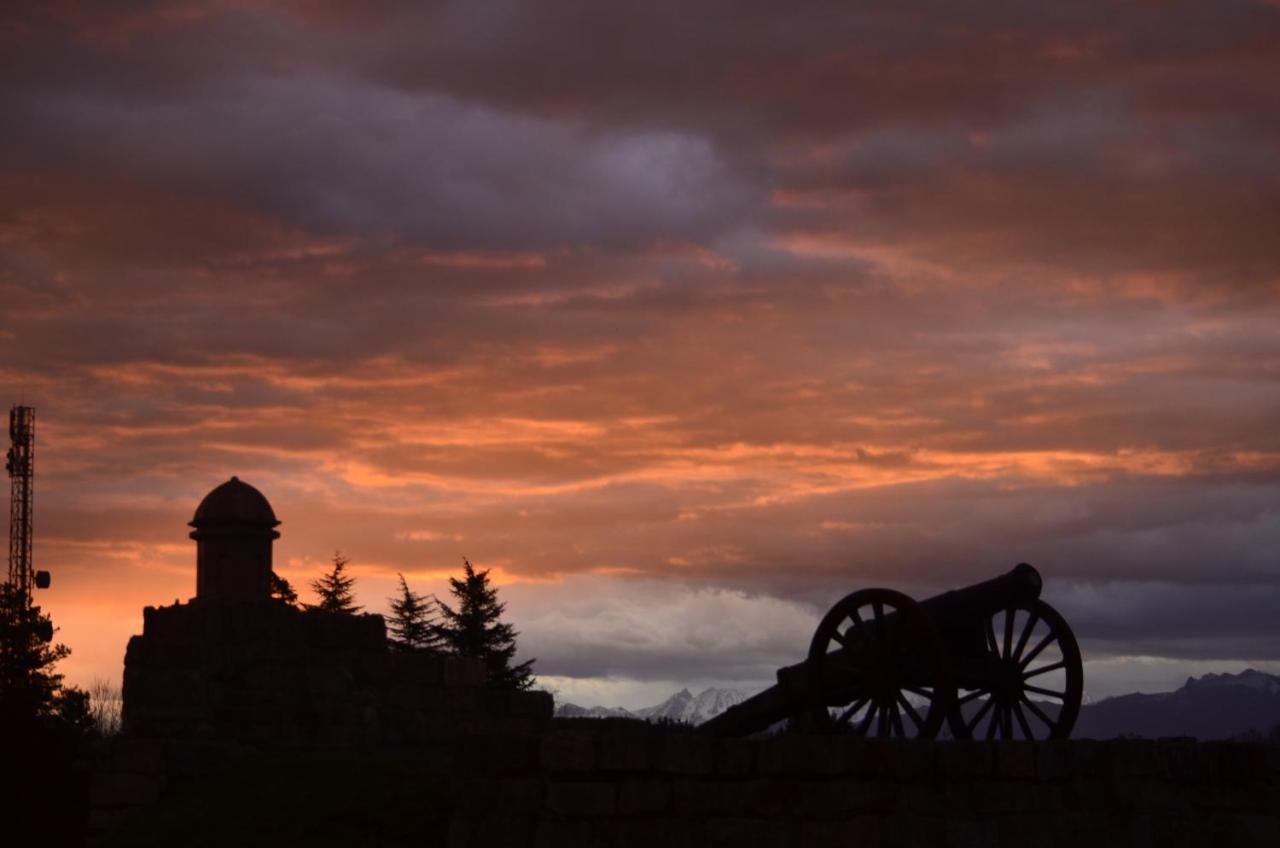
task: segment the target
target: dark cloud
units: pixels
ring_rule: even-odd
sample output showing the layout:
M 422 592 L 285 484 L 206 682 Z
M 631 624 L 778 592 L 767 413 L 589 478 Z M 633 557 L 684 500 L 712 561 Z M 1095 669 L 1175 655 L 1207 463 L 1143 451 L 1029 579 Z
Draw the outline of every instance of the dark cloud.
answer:
M 0 103 L 7 117 L 0 164 L 0 393 L 40 408 L 41 554 L 71 576 L 65 610 L 95 623 L 76 638 L 121 638 L 138 606 L 187 591 L 191 556 L 182 521 L 205 490 L 234 472 L 261 485 L 286 520 L 280 568 L 302 582 L 338 546 L 353 554 L 373 600 L 399 569 L 436 588 L 463 554 L 495 568 L 547 673 L 565 679 L 766 679 L 831 599 L 861 585 L 896 585 L 922 596 L 1031 560 L 1042 568 L 1089 650 L 1102 658 L 1145 653 L 1180 662 L 1274 659 L 1278 480 L 1277 134 L 1280 14 L 1268 4 L 895 4 L 653 3 L 622 8 L 590 3 L 210 3 L 12 4 L 0 18 Z M 742 619 L 718 635 L 703 623 Z

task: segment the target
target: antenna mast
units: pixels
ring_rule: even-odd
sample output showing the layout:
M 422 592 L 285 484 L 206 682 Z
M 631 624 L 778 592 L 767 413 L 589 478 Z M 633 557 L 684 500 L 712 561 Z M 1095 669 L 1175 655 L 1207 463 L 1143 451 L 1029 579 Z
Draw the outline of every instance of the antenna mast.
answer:
M 33 588 L 48 588 L 51 576 L 45 571 L 35 571 L 32 557 L 33 515 L 33 492 L 34 408 L 20 405 L 11 408 L 9 428 L 11 446 L 7 454 L 6 469 L 10 477 L 11 485 L 8 580 L 17 589 L 26 607 L 31 605 Z

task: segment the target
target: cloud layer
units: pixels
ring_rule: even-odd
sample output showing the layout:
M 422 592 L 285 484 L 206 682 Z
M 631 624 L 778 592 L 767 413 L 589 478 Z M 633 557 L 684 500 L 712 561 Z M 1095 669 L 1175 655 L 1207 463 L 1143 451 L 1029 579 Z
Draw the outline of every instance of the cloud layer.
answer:
M 338 546 L 352 556 L 374 609 L 399 570 L 433 592 L 464 555 L 495 570 L 544 674 L 561 681 L 762 680 L 833 600 L 861 585 L 896 585 L 923 596 L 1031 560 L 1095 657 L 1191 663 L 1280 660 L 1275 590 L 1280 572 L 1280 203 L 1280 11 L 1269 3 L 973 6 L 866 4 L 653 3 L 622 11 L 591 3 L 267 4 L 197 0 L 181 4 L 20 4 L 0 14 L 0 96 L 10 128 L 0 139 L 0 396 L 39 408 L 38 553 L 58 581 L 46 598 L 74 651 L 74 674 L 113 670 L 141 606 L 191 594 L 193 552 L 182 527 L 202 493 L 234 472 L 264 489 L 283 519 L 280 570 L 303 584 Z

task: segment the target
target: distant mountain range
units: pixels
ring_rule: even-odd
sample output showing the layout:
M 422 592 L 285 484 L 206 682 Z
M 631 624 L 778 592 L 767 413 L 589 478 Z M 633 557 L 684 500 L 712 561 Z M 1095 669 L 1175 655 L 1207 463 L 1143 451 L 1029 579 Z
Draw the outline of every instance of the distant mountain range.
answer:
M 686 687 L 657 705 L 633 710 L 622 708 L 596 706 L 587 708 L 568 703 L 557 706 L 555 716 L 566 718 L 636 718 L 649 721 L 670 720 L 699 724 L 723 712 L 746 698 L 748 694 L 736 689 L 707 688 L 695 696 Z
M 1280 724 L 1280 676 L 1249 669 L 1237 674 L 1207 674 L 1198 678 L 1189 678 L 1182 687 L 1172 692 L 1149 694 L 1131 694 L 1109 698 L 1084 706 L 1072 735 L 1076 738 L 1106 739 L 1124 735 L 1147 737 L 1188 736 L 1204 739 L 1225 739 L 1250 731 L 1267 732 Z
M 1083 706 L 1072 738 L 1090 738 L 1191 736 L 1202 739 L 1225 739 L 1251 731 L 1266 733 L 1280 724 L 1280 676 L 1249 669 L 1237 674 L 1210 674 L 1190 679 L 1174 692 L 1116 696 Z M 747 698 L 747 693 L 734 689 L 707 688 L 696 696 L 684 688 L 658 705 L 635 710 L 595 706 L 588 709 L 568 703 L 557 706 L 557 717 L 635 718 L 652 721 L 667 719 L 700 724 Z

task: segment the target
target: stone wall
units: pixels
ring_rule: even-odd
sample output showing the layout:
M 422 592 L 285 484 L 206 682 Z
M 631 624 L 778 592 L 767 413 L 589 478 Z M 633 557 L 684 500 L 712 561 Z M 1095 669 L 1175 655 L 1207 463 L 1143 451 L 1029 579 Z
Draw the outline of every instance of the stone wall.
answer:
M 198 601 L 144 610 L 144 633 L 131 638 L 126 652 L 123 695 L 122 733 L 103 754 L 93 776 L 91 832 L 98 833 L 161 798 L 174 783 L 217 772 L 241 760 L 284 750 L 312 751 L 418 745 L 436 740 L 472 736 L 515 738 L 537 735 L 550 720 L 554 703 L 548 693 L 489 689 L 484 664 L 476 659 L 394 651 L 388 643 L 382 617 L 305 611 L 271 601 L 242 602 Z
M 487 782 L 482 777 L 461 794 L 495 798 L 494 808 L 512 811 L 505 819 L 458 808 L 452 826 L 452 845 L 826 845 L 861 846 L 1280 845 L 1280 749 L 1241 744 L 1134 740 L 1025 743 L 863 741 L 848 737 L 783 736 L 768 740 L 717 740 L 693 735 L 576 727 L 547 733 L 527 756 L 525 776 Z
M 195 602 L 144 610 L 144 634 L 130 638 L 125 660 L 123 722 L 125 736 L 133 738 L 208 739 L 262 746 L 411 743 L 456 732 L 531 733 L 550 718 L 553 703 L 546 693 L 497 691 L 485 687 L 486 672 L 479 660 L 390 651 L 382 617 L 305 611 L 274 602 Z
M 484 668 L 471 660 L 390 652 L 381 618 L 304 612 L 275 604 L 196 603 L 146 610 L 144 634 L 131 640 L 126 661 L 124 733 L 94 775 L 94 828 L 108 844 L 131 844 L 127 819 L 152 816 L 148 844 L 188 844 L 197 835 L 215 834 L 201 844 L 270 844 L 274 817 L 282 810 L 313 810 L 316 832 L 305 835 L 311 844 L 427 845 L 476 846 L 821 846 L 1134 846 L 1280 846 L 1280 748 L 1254 744 L 1132 740 L 1023 743 L 866 741 L 847 736 L 782 736 L 761 740 L 717 739 L 687 729 L 616 720 L 550 720 L 551 698 L 544 693 L 503 692 L 484 687 Z M 362 829 L 350 835 L 315 806 L 317 787 L 350 785 L 351 756 L 359 757 Z M 221 793 L 227 798 L 215 811 L 179 805 Z M 180 832 L 156 835 L 165 820 L 179 823 Z M 278 831 L 297 835 L 295 814 Z M 237 815 L 252 832 L 234 833 Z M 368 843 L 368 828 L 387 830 Z
M 1280 749 L 1255 744 L 1199 743 L 1190 740 L 1024 743 L 862 741 L 846 737 L 782 737 L 766 740 L 719 740 L 684 731 L 607 722 L 555 722 L 540 735 L 455 735 L 424 746 L 365 754 L 360 804 L 367 805 L 359 832 L 341 832 L 343 820 L 318 822 L 304 837 L 328 844 L 435 845 L 515 848 L 733 846 L 893 846 L 931 848 L 1041 846 L 1280 846 Z M 281 762 L 248 762 L 187 797 L 227 791 L 218 808 L 235 810 L 254 832 L 219 831 L 223 845 L 257 835 L 259 845 L 296 823 L 273 821 L 274 809 L 304 809 L 316 786 L 351 780 L 351 765 L 337 757 L 328 773 L 323 758 L 308 761 L 309 785 L 272 776 Z M 175 751 L 135 750 L 140 782 Z M 190 808 L 166 811 L 182 827 L 205 827 Z M 254 781 L 273 787 L 270 801 L 259 801 L 262 791 L 227 789 Z M 168 834 L 148 831 L 163 843 Z

